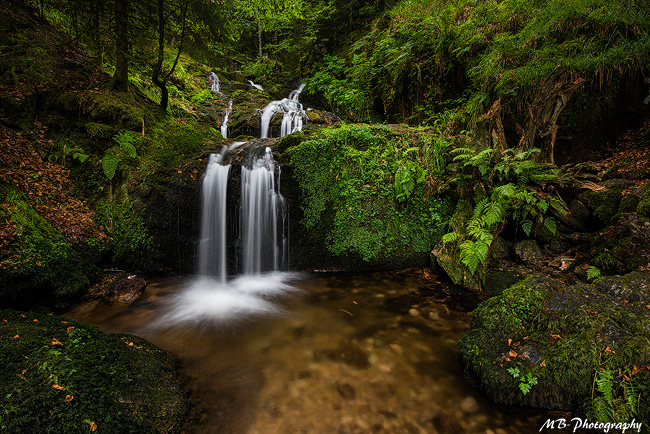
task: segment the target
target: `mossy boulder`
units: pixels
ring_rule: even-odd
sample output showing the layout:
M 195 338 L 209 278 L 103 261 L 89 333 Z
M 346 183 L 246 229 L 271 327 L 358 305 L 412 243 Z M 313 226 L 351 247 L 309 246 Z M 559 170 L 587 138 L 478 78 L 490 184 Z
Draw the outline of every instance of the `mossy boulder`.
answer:
M 466 366 L 466 376 L 471 383 L 485 392 L 494 401 L 510 405 L 527 405 L 559 409 L 573 409 L 581 407 L 590 396 L 595 372 L 602 368 L 624 371 L 634 366 L 642 366 L 650 363 L 650 317 L 647 306 L 650 302 L 650 276 L 641 273 L 630 276 L 611 278 L 606 287 L 619 289 L 600 292 L 596 285 L 578 284 L 569 287 L 553 279 L 543 276 L 532 277 L 510 287 L 501 295 L 483 301 L 474 312 L 469 331 L 458 341 Z M 640 404 L 640 413 L 648 411 L 648 402 L 646 397 Z
M 517 258 L 521 261 L 527 266 L 531 268 L 538 268 L 543 257 L 541 252 L 537 244 L 534 240 L 524 240 L 514 245 L 514 248 Z
M 612 225 L 593 235 L 590 239 L 590 253 L 583 260 L 588 260 L 589 264 L 597 267 L 606 274 L 625 274 L 638 269 L 638 267 L 646 265 L 650 256 L 650 220 L 636 213 L 625 213 Z
M 646 185 L 645 189 L 641 195 L 636 209 L 636 212 L 642 216 L 650 219 L 650 183 Z
M 58 316 L 0 310 L 0 362 L 3 368 L 0 372 L 0 392 L 3 398 L 3 410 L 0 422 L 3 433 L 60 432 L 72 433 L 94 431 L 100 433 L 171 433 L 180 432 L 187 406 L 176 369 L 176 360 L 167 353 L 144 339 L 129 335 L 108 335 L 93 327 Z
M 609 224 L 614 220 L 618 213 L 622 195 L 622 191 L 631 185 L 632 181 L 621 179 L 613 179 L 602 182 L 602 186 L 607 190 L 597 191 L 589 191 L 581 195 L 581 199 L 597 219 L 597 227 L 601 228 Z

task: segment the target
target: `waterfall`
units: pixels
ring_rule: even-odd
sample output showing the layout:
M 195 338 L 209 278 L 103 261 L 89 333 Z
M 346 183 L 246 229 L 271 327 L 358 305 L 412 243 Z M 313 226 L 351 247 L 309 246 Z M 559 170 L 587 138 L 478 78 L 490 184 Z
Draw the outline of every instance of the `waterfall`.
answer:
M 230 165 L 224 163 L 228 153 L 255 152 L 254 148 L 244 149 L 244 142 L 236 142 L 223 147 L 220 154 L 211 154 L 203 180 L 203 191 L 201 232 L 199 246 L 199 276 L 180 293 L 169 306 L 169 310 L 152 326 L 163 328 L 175 327 L 178 323 L 188 323 L 229 327 L 253 316 L 267 316 L 281 313 L 282 309 L 272 301 L 278 297 L 296 290 L 287 282 L 298 277 L 294 274 L 275 272 L 285 264 L 288 240 L 285 235 L 288 224 L 286 208 L 276 182 L 276 165 L 270 148 L 265 148 L 262 156 L 257 155 L 250 159 L 248 166 L 241 169 L 241 203 L 230 208 L 226 196 L 229 185 Z M 228 264 L 236 263 L 227 256 L 235 253 L 234 244 L 238 244 L 243 264 L 243 274 L 227 280 Z M 239 240 L 235 243 L 226 239 L 233 231 L 234 215 L 239 208 Z
M 228 120 L 232 110 L 232 100 L 230 100 L 229 103 L 228 107 L 225 112 L 224 115 L 223 121 L 220 129 L 223 138 L 227 138 L 227 126 Z
M 276 164 L 270 148 L 266 147 L 262 156 L 251 158 L 248 166 L 241 166 L 241 210 L 239 223 L 242 269 L 243 275 L 254 275 L 263 272 L 279 270 L 285 261 L 287 245 L 286 232 L 287 220 L 285 202 L 276 185 Z M 240 147 L 245 142 L 236 142 L 228 146 L 224 146 L 220 154 L 211 154 L 203 180 L 203 200 L 201 230 L 199 245 L 199 264 L 198 271 L 201 276 L 218 276 L 222 283 L 226 283 L 228 254 L 233 252 L 227 252 L 227 209 L 226 196 L 231 165 L 222 163 L 226 153 Z
M 306 85 L 302 83 L 298 88 L 292 91 L 288 97 L 278 101 L 272 101 L 265 107 L 261 116 L 261 138 L 268 138 L 269 125 L 272 118 L 277 112 L 284 112 L 281 129 L 281 137 L 294 132 L 302 130 L 303 124 L 303 117 L 305 113 L 302 105 L 298 100 L 300 94 Z
M 209 80 L 211 86 L 210 90 L 216 93 L 220 93 L 220 82 L 218 77 L 216 73 L 212 72 L 210 72 L 208 76 L 208 80 Z
M 284 200 L 275 187 L 275 162 L 268 146 L 263 157 L 254 160 L 250 168 L 242 166 L 241 171 L 241 200 L 242 210 L 241 219 L 243 247 L 243 260 L 244 274 L 258 274 L 264 271 L 278 270 L 282 262 L 285 243 L 283 218 L 285 209 Z M 281 226 L 277 225 L 280 219 Z
M 253 87 L 259 90 L 264 91 L 263 87 L 261 85 L 257 84 L 250 80 L 248 80 L 249 84 Z
M 221 282 L 225 283 L 227 275 L 226 262 L 226 196 L 230 166 L 221 164 L 227 148 L 223 147 L 221 154 L 211 154 L 203 181 L 203 199 L 201 229 L 199 245 L 199 274 L 203 276 L 218 276 Z

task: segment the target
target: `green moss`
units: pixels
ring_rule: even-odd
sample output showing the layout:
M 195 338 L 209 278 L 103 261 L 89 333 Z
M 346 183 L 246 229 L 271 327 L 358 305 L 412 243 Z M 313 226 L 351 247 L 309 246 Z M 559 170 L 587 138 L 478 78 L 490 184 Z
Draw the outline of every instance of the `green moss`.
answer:
M 5 433 L 20 433 L 28 431 L 77 433 L 90 431 L 94 424 L 97 433 L 138 433 L 153 432 L 164 433 L 179 432 L 185 409 L 182 391 L 174 368 L 175 362 L 168 354 L 141 338 L 127 335 L 107 335 L 92 327 L 56 316 L 0 310 L 0 362 L 4 368 L 0 371 L 0 391 L 3 398 L 0 425 Z
M 394 189 L 396 172 L 403 164 L 409 164 L 415 153 L 406 151 L 417 144 L 383 126 L 353 125 L 342 125 L 321 130 L 300 143 L 285 150 L 293 173 L 300 187 L 300 198 L 303 214 L 300 222 L 303 236 L 309 239 L 301 244 L 311 245 L 314 251 L 303 254 L 303 260 L 317 264 L 323 255 L 309 256 L 319 250 L 329 252 L 332 263 L 339 267 L 357 269 L 394 267 L 426 264 L 432 247 L 440 240 L 444 220 L 451 210 L 447 203 L 426 193 L 425 180 L 413 181 L 411 200 L 399 202 Z M 299 137 L 287 139 L 298 141 Z
M 130 200 L 127 195 L 122 195 L 112 200 L 102 200 L 97 205 L 97 217 L 98 223 L 102 224 L 111 239 L 105 248 L 112 253 L 112 261 L 118 266 L 131 269 L 137 268 L 147 270 L 155 268 L 154 259 L 151 255 L 152 247 L 152 239 L 148 232 L 143 219 L 134 209 Z
M 79 294 L 88 287 L 90 278 L 98 271 L 92 261 L 97 258 L 102 248 L 101 244 L 91 241 L 81 242 L 74 247 L 67 242 L 60 233 L 14 192 L 4 188 L 4 200 L 10 205 L 7 209 L 0 211 L 0 217 L 8 217 L 16 226 L 17 238 L 9 248 L 11 253 L 0 262 L 0 300 L 9 304 L 32 304 L 66 300 Z M 87 256 L 83 257 L 78 253 L 78 249 L 84 250 Z
M 637 213 L 645 217 L 650 218 L 650 183 L 646 185 L 645 189 L 640 198 L 638 205 L 636 209 Z
M 221 134 L 212 128 L 201 128 L 192 122 L 187 122 L 166 118 L 153 126 L 139 141 L 142 157 L 142 169 L 144 174 L 151 174 L 157 171 L 164 171 L 172 169 L 189 159 L 198 157 L 204 149 L 221 141 Z
M 650 319 L 643 301 L 634 302 L 599 293 L 591 286 L 581 284 L 566 288 L 557 281 L 544 277 L 534 277 L 514 285 L 498 296 L 481 303 L 474 312 L 469 330 L 459 341 L 469 377 L 495 401 L 504 403 L 542 406 L 550 408 L 574 408 L 583 404 L 591 393 L 592 380 L 596 370 L 602 367 L 620 369 L 634 365 L 640 366 L 650 361 Z M 507 373 L 509 368 L 515 368 L 538 379 L 538 383 L 525 396 L 519 388 L 517 380 Z M 641 294 L 644 288 L 630 289 Z
M 91 122 L 87 122 L 84 127 L 89 136 L 95 139 L 104 139 L 108 140 L 116 134 L 117 130 L 112 126 L 100 123 Z
M 634 270 L 643 263 L 642 259 L 632 247 L 632 242 L 631 238 L 624 238 L 606 241 L 605 243 L 600 242 L 597 250 L 599 253 L 593 258 L 593 265 L 607 274 L 623 274 Z

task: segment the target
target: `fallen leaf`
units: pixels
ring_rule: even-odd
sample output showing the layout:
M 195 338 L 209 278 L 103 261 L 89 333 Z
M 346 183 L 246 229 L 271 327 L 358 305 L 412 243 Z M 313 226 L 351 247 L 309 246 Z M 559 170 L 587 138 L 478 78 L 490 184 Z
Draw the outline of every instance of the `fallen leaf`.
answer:
M 38 319 L 34 319 L 33 322 L 38 322 Z
M 352 300 L 353 304 L 358 305 L 358 302 L 353 300 L 353 302 Z
M 61 321 L 61 323 L 65 324 L 69 323 L 69 321 Z
M 555 334 L 550 334 L 551 337 L 555 339 L 561 339 L 562 337 L 561 335 Z
M 514 358 L 517 357 L 517 353 L 515 351 L 511 350 L 510 350 L 508 354 L 509 354 L 509 356 Z
M 343 312 L 351 316 L 355 316 L 353 314 L 348 311 L 344 309 L 339 309 L 340 312 Z
M 612 350 L 608 347 L 606 347 L 605 352 L 606 353 L 610 353 L 616 355 L 616 352 Z
M 20 314 L 21 317 L 25 318 L 27 316 L 24 314 Z
M 55 338 L 54 337 L 51 344 L 57 346 L 63 346 L 63 345 L 60 341 Z
M 546 364 L 544 359 L 540 364 L 540 367 L 546 367 Z
M 96 431 L 98 427 L 97 425 L 94 421 L 92 422 L 91 422 L 90 426 L 90 430 L 92 431 Z
M 69 334 L 75 327 L 73 326 L 71 326 L 67 328 L 66 330 Z
M 14 336 L 13 339 L 15 339 L 19 338 L 19 335 L 18 334 Z
M 55 388 L 54 389 L 62 391 L 65 390 L 65 387 L 55 384 L 51 386 L 53 387 L 51 388 Z
M 75 398 L 71 395 L 66 395 L 66 402 L 69 402 L 73 400 Z
M 509 338 L 508 341 L 508 346 L 510 346 L 512 342 L 512 339 Z

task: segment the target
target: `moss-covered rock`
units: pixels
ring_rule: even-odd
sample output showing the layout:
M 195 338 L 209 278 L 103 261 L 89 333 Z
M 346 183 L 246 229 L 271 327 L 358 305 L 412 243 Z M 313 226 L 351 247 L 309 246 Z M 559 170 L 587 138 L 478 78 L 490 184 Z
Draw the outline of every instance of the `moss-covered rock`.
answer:
M 516 254 L 519 260 L 523 262 L 526 265 L 531 268 L 538 268 L 543 257 L 541 252 L 537 244 L 534 240 L 524 240 L 514 245 L 514 249 Z
M 636 212 L 643 216 L 643 217 L 650 218 L 650 183 L 646 185 L 644 192 L 641 194 L 636 210 Z
M 455 245 L 442 243 L 435 246 L 431 252 L 433 264 L 438 266 L 444 271 L 454 284 L 461 285 L 473 290 L 477 291 L 481 289 L 481 283 L 479 278 L 470 274 L 466 268 L 460 264 L 459 256 L 459 252 Z
M 100 433 L 179 433 L 186 410 L 184 394 L 175 368 L 176 362 L 170 355 L 142 338 L 129 335 L 107 335 L 95 328 L 57 316 L 0 310 L 0 363 L 3 368 L 0 372 L 0 391 L 3 399 L 0 423 L 3 433 L 60 432 L 72 433 L 94 431 Z
M 595 371 L 602 368 L 627 370 L 633 366 L 641 366 L 650 363 L 650 316 L 648 312 L 650 276 L 641 274 L 612 278 L 606 287 L 618 289 L 600 293 L 595 285 L 578 284 L 570 287 L 545 276 L 533 277 L 512 286 L 501 295 L 485 301 L 474 311 L 470 327 L 459 343 L 466 365 L 466 375 L 470 382 L 486 392 L 492 400 L 503 403 L 567 409 L 581 407 L 590 396 Z M 640 412 L 647 411 L 648 404 L 647 397 L 640 405 Z
M 401 167 L 416 172 L 420 169 L 409 151 L 416 144 L 408 131 L 399 132 L 384 126 L 355 124 L 329 127 L 301 136 L 307 138 L 287 148 L 283 155 L 282 183 L 283 193 L 291 207 L 290 213 L 299 223 L 292 232 L 292 238 L 301 240 L 292 246 L 292 260 L 295 266 L 311 268 L 337 267 L 352 270 L 385 269 L 428 265 L 430 249 L 441 239 L 443 224 L 451 213 L 449 202 L 430 193 L 422 176 L 411 179 L 410 191 L 399 200 L 396 194 L 395 175 Z
M 610 179 L 601 184 L 607 189 L 603 191 L 588 191 L 581 196 L 581 200 L 586 204 L 598 221 L 601 228 L 611 223 L 618 214 L 621 198 L 621 192 L 631 185 L 632 181 L 620 179 Z

